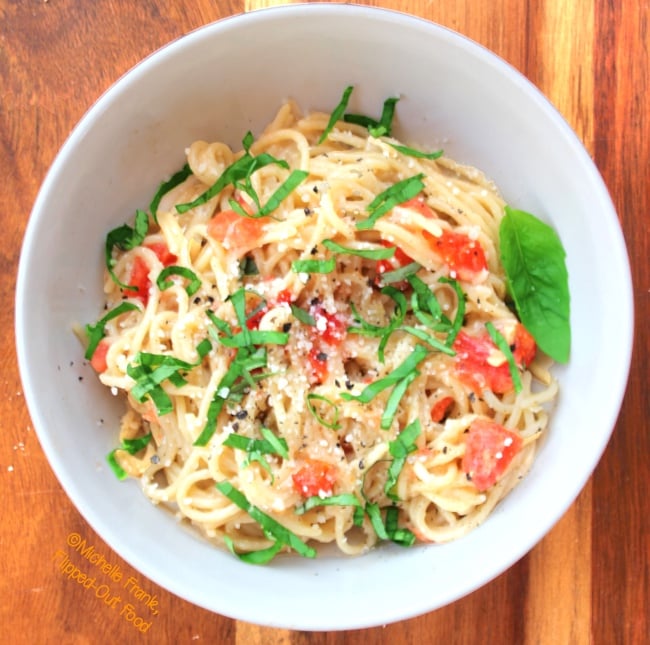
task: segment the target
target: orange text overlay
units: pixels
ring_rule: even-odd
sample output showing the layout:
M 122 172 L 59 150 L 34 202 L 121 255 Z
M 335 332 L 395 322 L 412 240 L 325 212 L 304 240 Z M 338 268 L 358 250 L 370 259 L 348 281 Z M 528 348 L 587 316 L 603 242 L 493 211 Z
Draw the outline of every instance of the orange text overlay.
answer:
M 157 596 L 145 590 L 138 579 L 133 576 L 126 576 L 118 564 L 109 560 L 82 536 L 75 532 L 68 534 L 66 542 L 67 549 L 57 549 L 52 558 L 61 574 L 90 592 L 109 609 L 115 612 L 139 631 L 143 633 L 148 631 L 159 612 Z M 82 559 L 81 563 L 74 562 L 80 558 Z M 73 556 L 74 551 L 79 556 Z

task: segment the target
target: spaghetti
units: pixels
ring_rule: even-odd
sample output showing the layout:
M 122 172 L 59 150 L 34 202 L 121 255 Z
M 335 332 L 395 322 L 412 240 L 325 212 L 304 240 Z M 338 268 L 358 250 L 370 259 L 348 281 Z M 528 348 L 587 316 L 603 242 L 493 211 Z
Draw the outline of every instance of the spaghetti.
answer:
M 496 187 L 478 171 L 437 154 L 406 147 L 390 136 L 390 123 L 318 113 L 303 116 L 293 102 L 287 102 L 256 141 L 248 134 L 239 153 L 222 143 L 193 142 L 187 152 L 187 167 L 162 186 L 148 214 L 139 210 L 134 227 L 125 226 L 108 234 L 105 291 L 108 315 L 89 329 L 88 356 L 105 386 L 127 394 L 128 408 L 120 428 L 120 447 L 109 456 L 119 474 L 137 478 L 152 503 L 166 505 L 218 543 L 250 562 L 266 562 L 282 550 L 315 556 L 315 544 L 334 543 L 343 554 L 361 554 L 383 539 L 405 544 L 454 540 L 479 525 L 531 466 L 536 444 L 548 425 L 547 407 L 558 394 L 549 364 L 506 301 L 506 283 L 498 252 L 498 229 L 505 207 Z

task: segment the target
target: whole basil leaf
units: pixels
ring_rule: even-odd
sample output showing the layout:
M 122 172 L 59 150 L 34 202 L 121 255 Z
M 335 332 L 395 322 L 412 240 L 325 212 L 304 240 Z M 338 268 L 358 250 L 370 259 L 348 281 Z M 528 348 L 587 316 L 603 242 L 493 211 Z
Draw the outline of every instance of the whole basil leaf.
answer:
M 540 348 L 557 362 L 566 363 L 569 357 L 571 341 L 570 318 L 570 296 L 568 284 L 568 275 L 565 262 L 566 253 L 556 232 L 532 214 L 506 206 L 499 230 L 500 257 L 507 276 L 509 292 L 513 300 L 522 323 L 532 335 Z

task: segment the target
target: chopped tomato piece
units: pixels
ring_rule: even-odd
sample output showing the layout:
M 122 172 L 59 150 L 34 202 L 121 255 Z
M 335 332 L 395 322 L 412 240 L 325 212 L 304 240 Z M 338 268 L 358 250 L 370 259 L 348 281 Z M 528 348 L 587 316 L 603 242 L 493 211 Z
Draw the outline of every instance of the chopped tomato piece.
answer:
M 479 242 L 462 233 L 444 230 L 440 236 L 435 236 L 427 231 L 422 232 L 432 250 L 447 266 L 451 274 L 455 274 L 460 280 L 472 282 L 480 278 L 487 269 L 487 262 L 484 250 Z
M 308 357 L 311 373 L 312 381 L 316 383 L 322 383 L 326 380 L 328 373 L 328 364 L 327 366 L 328 355 L 319 348 L 314 346 L 309 352 Z
M 311 305 L 309 312 L 316 322 L 315 327 L 310 327 L 310 338 L 312 342 L 312 348 L 309 353 L 308 358 L 312 374 L 312 382 L 321 383 L 328 377 L 328 358 L 331 351 L 342 343 L 346 335 L 347 323 L 345 317 L 340 314 L 327 312 L 320 303 Z
M 323 342 L 331 346 L 338 346 L 346 336 L 347 322 L 345 317 L 337 313 L 329 313 L 319 304 L 315 304 L 310 307 L 310 313 L 315 320 L 316 324 L 314 332 Z
M 128 282 L 129 286 L 135 287 L 135 289 L 125 289 L 124 294 L 128 297 L 136 297 L 140 299 L 146 307 L 149 299 L 149 291 L 151 284 L 149 277 L 149 266 L 140 256 L 136 256 L 132 268 L 130 277 Z
M 494 485 L 501 477 L 517 453 L 522 449 L 523 441 L 518 434 L 507 429 L 495 422 L 479 418 L 472 422 L 468 432 L 465 436 L 466 447 L 462 462 L 462 469 L 479 491 L 485 491 Z
M 268 311 L 279 304 L 285 303 L 289 303 L 293 300 L 293 296 L 290 290 L 286 289 L 281 291 L 271 304 L 267 304 L 262 307 L 256 312 L 248 317 L 247 322 L 247 327 L 252 330 L 258 328 L 261 320 Z
M 514 387 L 509 366 L 505 358 L 486 332 L 477 336 L 472 336 L 461 330 L 453 343 L 453 348 L 456 352 L 455 363 L 455 371 L 460 379 L 477 393 L 486 387 L 498 394 L 506 393 Z M 524 368 L 534 359 L 536 352 L 536 344 L 533 338 L 521 323 L 517 323 L 515 330 L 514 340 L 511 348 L 515 362 L 519 367 Z
M 240 215 L 232 210 L 217 212 L 209 221 L 207 227 L 208 235 L 222 243 L 225 248 L 233 253 L 236 257 L 240 257 L 259 246 L 259 241 L 263 233 L 264 226 L 270 221 L 268 217 L 253 218 Z
M 415 211 L 427 218 L 435 218 L 434 212 L 425 202 L 424 196 L 420 195 L 413 198 L 399 205 L 402 208 L 410 209 Z
M 106 359 L 108 350 L 110 346 L 110 342 L 106 339 L 102 339 L 97 346 L 91 358 L 90 363 L 97 373 L 102 373 L 106 371 L 107 367 L 107 361 Z
M 515 330 L 513 356 L 517 365 L 521 367 L 527 367 L 535 358 L 537 348 L 536 343 L 533 337 L 521 323 L 517 323 Z
M 336 467 L 330 464 L 319 460 L 311 459 L 307 459 L 298 471 L 292 475 L 294 487 L 303 497 L 320 496 L 330 496 L 337 478 L 337 471 Z
M 159 260 L 165 267 L 174 264 L 178 259 L 176 255 L 171 253 L 167 245 L 163 242 L 154 242 L 143 245 L 147 248 L 151 250 L 155 253 Z
M 439 399 L 433 404 L 430 415 L 433 422 L 438 423 L 442 422 L 445 419 L 454 403 L 453 397 L 449 396 L 444 396 Z

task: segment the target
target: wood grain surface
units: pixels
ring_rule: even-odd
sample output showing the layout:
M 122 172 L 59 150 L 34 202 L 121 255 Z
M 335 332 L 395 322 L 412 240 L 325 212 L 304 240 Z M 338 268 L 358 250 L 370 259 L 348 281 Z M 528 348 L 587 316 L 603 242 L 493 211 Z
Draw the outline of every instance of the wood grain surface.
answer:
M 259 627 L 216 615 L 189 604 L 143 578 L 105 545 L 71 504 L 55 478 L 40 447 L 22 397 L 14 344 L 14 286 L 22 236 L 38 189 L 63 140 L 94 100 L 135 63 L 167 42 L 205 24 L 230 15 L 287 2 L 261 0 L 0 0 L 0 211 L 2 238 L 0 249 L 0 375 L 5 393 L 0 404 L 0 480 L 2 488 L 0 615 L 3 643 L 129 643 L 133 642 L 291 645 L 355 643 L 550 644 L 639 644 L 648 642 L 649 580 L 649 442 L 650 288 L 650 167 L 649 6 L 647 0 L 406 0 L 359 2 L 409 12 L 457 30 L 493 50 L 526 75 L 553 101 L 582 139 L 602 173 L 617 207 L 631 257 L 635 290 L 636 324 L 635 350 L 628 389 L 616 429 L 599 466 L 578 499 L 545 539 L 507 572 L 474 593 L 436 612 L 386 627 L 339 633 L 302 633 Z M 158 601 L 158 613 L 149 631 L 143 635 L 94 595 L 61 574 L 59 553 L 76 532 L 128 575 L 134 576 Z

